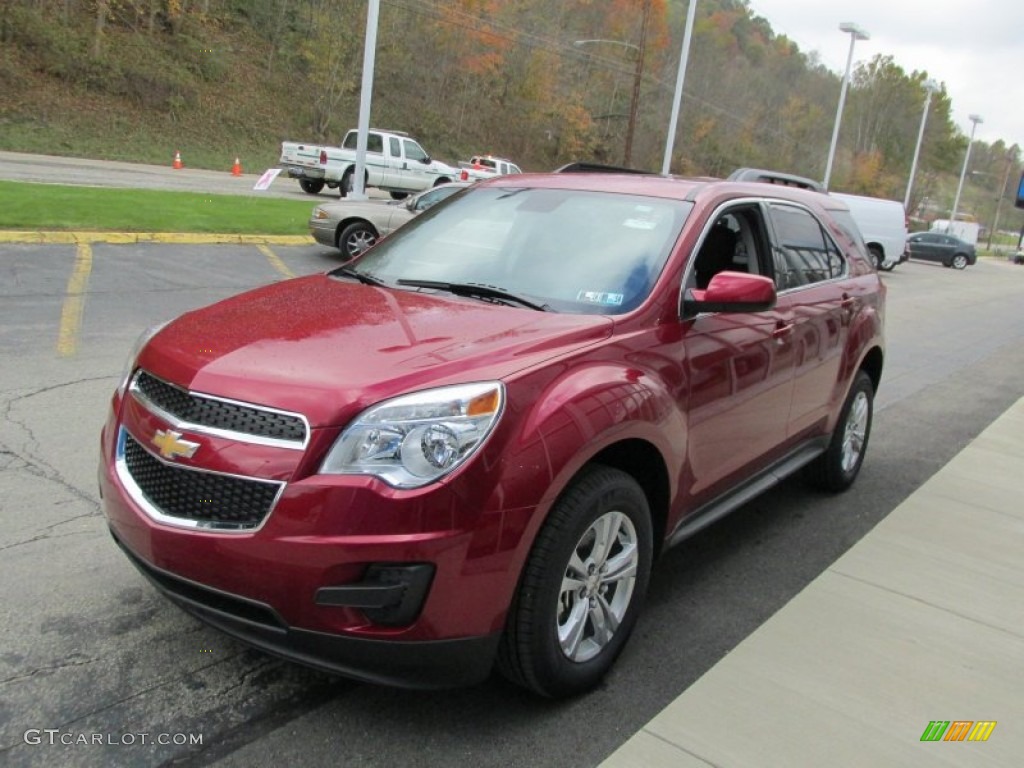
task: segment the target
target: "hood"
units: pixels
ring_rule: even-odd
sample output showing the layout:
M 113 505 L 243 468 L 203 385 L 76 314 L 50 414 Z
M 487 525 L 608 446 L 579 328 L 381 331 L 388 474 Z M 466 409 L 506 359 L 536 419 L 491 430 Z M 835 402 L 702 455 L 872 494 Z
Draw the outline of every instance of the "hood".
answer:
M 369 286 L 322 274 L 270 285 L 185 314 L 161 330 L 140 353 L 139 365 L 163 379 L 199 392 L 305 414 L 313 426 L 341 425 L 367 406 L 402 393 L 454 383 L 503 379 L 516 371 L 597 342 L 609 335 L 614 324 L 608 317 L 546 313 L 461 298 Z

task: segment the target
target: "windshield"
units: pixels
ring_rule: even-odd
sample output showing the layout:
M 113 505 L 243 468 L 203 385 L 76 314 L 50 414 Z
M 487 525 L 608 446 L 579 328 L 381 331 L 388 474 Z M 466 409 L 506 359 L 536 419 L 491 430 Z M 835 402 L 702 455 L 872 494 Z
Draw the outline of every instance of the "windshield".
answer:
M 666 261 L 692 205 L 684 201 L 575 190 L 491 187 L 466 190 L 433 208 L 382 241 L 348 266 L 398 287 L 399 281 L 481 285 L 524 297 L 557 311 L 586 314 L 618 314 L 635 308 L 646 298 Z

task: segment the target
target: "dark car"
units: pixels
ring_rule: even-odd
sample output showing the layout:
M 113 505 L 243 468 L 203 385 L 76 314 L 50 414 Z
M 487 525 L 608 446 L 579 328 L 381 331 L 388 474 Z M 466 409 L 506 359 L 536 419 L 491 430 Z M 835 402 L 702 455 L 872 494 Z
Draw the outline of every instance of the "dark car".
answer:
M 914 259 L 938 262 L 945 266 L 960 270 L 970 265 L 975 265 L 977 256 L 975 246 L 950 235 L 938 232 L 920 232 L 911 235 L 906 239 L 910 257 Z
M 334 272 L 281 281 L 188 313 L 143 337 L 115 394 L 101 438 L 100 493 L 113 536 L 131 561 L 168 597 L 193 615 L 265 651 L 359 680 L 436 688 L 478 682 L 495 667 L 512 680 L 546 696 L 572 695 L 596 687 L 626 643 L 640 611 L 658 555 L 799 470 L 821 490 L 842 491 L 856 479 L 866 452 L 883 361 L 884 287 L 866 252 L 837 220 L 850 217 L 846 204 L 826 194 L 759 183 L 571 172 L 507 176 L 479 183 L 423 213 Z

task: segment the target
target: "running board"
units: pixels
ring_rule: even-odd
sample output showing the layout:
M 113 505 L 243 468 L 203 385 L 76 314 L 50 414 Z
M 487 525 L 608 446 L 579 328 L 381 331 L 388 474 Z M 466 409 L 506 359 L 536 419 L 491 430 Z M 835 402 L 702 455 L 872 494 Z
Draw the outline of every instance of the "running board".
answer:
M 731 512 L 755 498 L 793 474 L 825 452 L 830 440 L 830 436 L 822 436 L 802 444 L 775 463 L 738 486 L 699 508 L 693 513 L 684 518 L 668 538 L 666 548 L 674 546 L 715 522 Z

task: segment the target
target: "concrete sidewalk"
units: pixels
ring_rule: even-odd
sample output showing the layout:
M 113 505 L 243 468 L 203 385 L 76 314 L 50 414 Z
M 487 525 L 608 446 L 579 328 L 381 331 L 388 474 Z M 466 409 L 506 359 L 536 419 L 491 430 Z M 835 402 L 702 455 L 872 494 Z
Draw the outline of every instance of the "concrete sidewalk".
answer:
M 603 768 L 775 767 L 1024 766 L 1024 403 L 1021 399 L 835 563 L 607 759 Z M 921 741 L 931 721 L 996 721 L 987 741 Z

